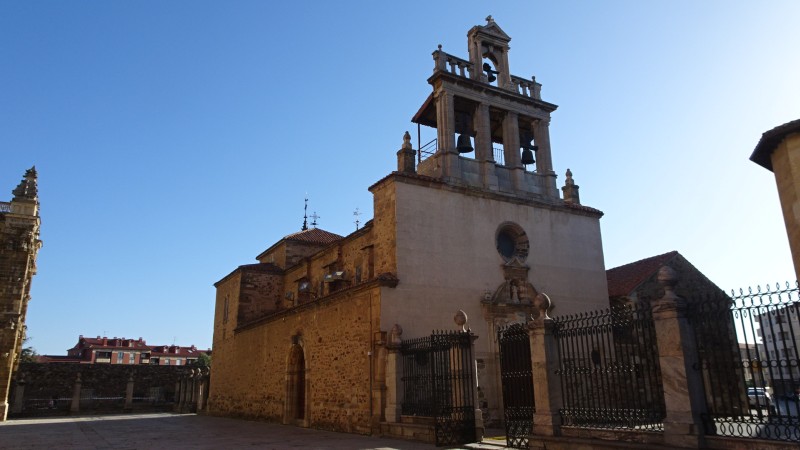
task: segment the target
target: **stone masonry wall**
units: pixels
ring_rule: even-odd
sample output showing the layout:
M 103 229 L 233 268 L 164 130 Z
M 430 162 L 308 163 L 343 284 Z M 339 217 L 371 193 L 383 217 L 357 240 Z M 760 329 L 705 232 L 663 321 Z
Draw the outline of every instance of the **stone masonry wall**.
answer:
M 285 416 L 288 385 L 287 369 L 294 339 L 302 348 L 305 360 L 306 392 L 306 417 L 308 426 L 344 432 L 370 433 L 370 355 L 373 332 L 379 331 L 378 315 L 380 288 L 376 287 L 343 293 L 284 312 L 263 323 L 249 326 L 223 338 L 223 325 L 220 320 L 215 320 L 214 361 L 209 399 L 210 414 L 255 418 L 278 422 L 290 422 Z
M 240 323 L 245 323 L 267 315 L 275 311 L 280 307 L 283 294 L 283 276 L 280 274 L 266 273 L 244 270 L 242 274 L 238 301 L 237 314 L 237 321 Z

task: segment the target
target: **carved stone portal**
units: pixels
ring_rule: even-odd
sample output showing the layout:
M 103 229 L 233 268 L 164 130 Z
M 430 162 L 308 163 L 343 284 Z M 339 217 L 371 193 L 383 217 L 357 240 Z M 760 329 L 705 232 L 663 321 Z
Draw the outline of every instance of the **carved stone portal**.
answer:
M 539 293 L 531 283 L 527 280 L 529 267 L 515 259 L 512 260 L 503 265 L 504 281 L 495 291 L 489 300 L 489 303 L 498 304 L 515 304 L 532 305 L 534 300 Z

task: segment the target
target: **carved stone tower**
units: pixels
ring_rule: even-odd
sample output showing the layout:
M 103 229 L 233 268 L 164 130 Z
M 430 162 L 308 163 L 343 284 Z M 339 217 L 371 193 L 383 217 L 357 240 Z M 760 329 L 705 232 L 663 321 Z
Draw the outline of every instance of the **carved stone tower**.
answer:
M 31 281 L 36 272 L 36 257 L 41 245 L 39 238 L 40 220 L 36 170 L 34 166 L 25 172 L 24 178 L 12 192 L 13 196 L 11 202 L 0 202 L 0 421 L 6 420 L 8 409 L 8 397 L 12 376 L 18 365 L 23 341 L 25 337 L 25 320 L 30 293 Z
M 441 179 L 450 184 L 470 186 L 551 203 L 561 203 L 552 164 L 549 131 L 550 115 L 558 106 L 541 100 L 541 86 L 534 78 L 524 79 L 510 74 L 508 58 L 510 38 L 489 15 L 486 25 L 473 27 L 468 33 L 469 62 L 446 53 L 440 48 L 433 52 L 434 73 L 428 80 L 434 90 L 411 121 L 437 129 L 436 149 L 427 153 L 421 149 L 417 171 L 421 174 Z

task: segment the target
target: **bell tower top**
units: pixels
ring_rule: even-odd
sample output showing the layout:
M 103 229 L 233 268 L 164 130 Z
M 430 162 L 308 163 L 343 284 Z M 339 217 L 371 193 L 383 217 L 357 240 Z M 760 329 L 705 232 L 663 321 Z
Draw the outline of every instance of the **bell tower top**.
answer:
M 488 15 L 485 25 L 475 25 L 467 33 L 468 61 L 448 53 L 440 46 L 432 54 L 434 62 L 433 74 L 427 80 L 432 87 L 432 92 L 412 119 L 414 123 L 435 128 L 437 137 L 417 153 L 417 173 L 439 179 L 450 184 L 492 191 L 528 200 L 535 200 L 553 204 L 563 204 L 556 182 L 556 175 L 553 169 L 549 131 L 550 115 L 558 106 L 542 100 L 541 85 L 534 77 L 524 78 L 510 74 L 509 55 L 511 37 Z
M 467 34 L 468 38 L 469 59 L 475 68 L 480 68 L 484 70 L 473 70 L 472 79 L 485 82 L 492 82 L 496 73 L 499 87 L 508 87 L 511 83 L 510 71 L 508 63 L 508 55 L 510 38 L 489 15 L 486 19 L 487 24 L 483 26 L 478 25 L 471 28 Z

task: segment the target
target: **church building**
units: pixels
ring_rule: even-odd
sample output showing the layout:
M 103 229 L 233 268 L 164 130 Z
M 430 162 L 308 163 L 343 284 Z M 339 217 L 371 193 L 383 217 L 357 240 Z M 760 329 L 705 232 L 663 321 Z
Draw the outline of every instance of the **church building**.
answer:
M 209 411 L 213 414 L 257 418 L 300 426 L 367 434 L 386 433 L 392 423 L 414 422 L 402 415 L 402 362 L 392 356 L 398 342 L 429 336 L 436 330 L 454 330 L 453 316 L 460 316 L 474 336 L 474 365 L 477 371 L 476 403 L 485 422 L 499 424 L 503 412 L 497 336 L 498 327 L 527 320 L 535 312 L 534 301 L 543 292 L 553 301 L 549 315 L 570 314 L 609 306 L 600 227 L 601 211 L 582 204 L 570 170 L 559 190 L 549 135 L 550 116 L 558 106 L 541 99 L 541 85 L 534 79 L 511 75 L 509 62 L 510 38 L 490 16 L 485 25 L 472 27 L 467 34 L 468 60 L 437 50 L 433 51 L 434 73 L 427 79 L 433 90 L 411 120 L 419 126 L 435 127 L 437 138 L 430 146 L 415 149 L 407 131 L 397 155 L 397 170 L 378 179 L 369 189 L 373 196 L 374 217 L 358 230 L 344 237 L 318 228 L 307 228 L 283 238 L 256 256 L 257 262 L 240 266 L 217 282 Z

